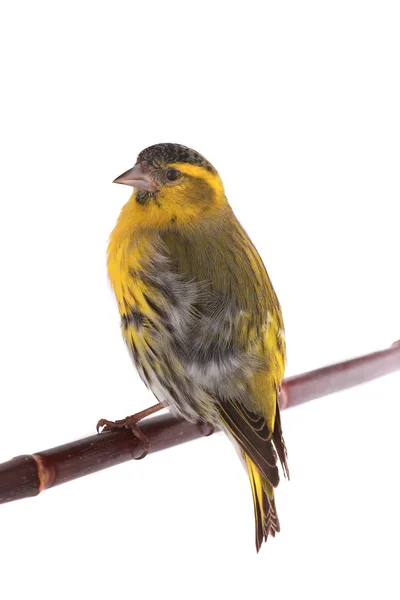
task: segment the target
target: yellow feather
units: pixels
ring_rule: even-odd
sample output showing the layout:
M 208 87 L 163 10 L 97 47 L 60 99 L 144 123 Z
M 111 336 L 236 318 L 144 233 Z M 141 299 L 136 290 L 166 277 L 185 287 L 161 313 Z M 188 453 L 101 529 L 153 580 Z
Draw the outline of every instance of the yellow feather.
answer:
M 263 478 L 256 466 L 244 452 L 244 457 L 247 468 L 252 491 L 255 520 L 255 526 L 256 548 L 258 552 L 264 539 L 266 540 L 269 534 L 273 535 L 279 531 L 280 527 L 274 504 L 274 493 L 273 488 L 265 478 Z M 268 515 L 266 511 L 267 506 Z

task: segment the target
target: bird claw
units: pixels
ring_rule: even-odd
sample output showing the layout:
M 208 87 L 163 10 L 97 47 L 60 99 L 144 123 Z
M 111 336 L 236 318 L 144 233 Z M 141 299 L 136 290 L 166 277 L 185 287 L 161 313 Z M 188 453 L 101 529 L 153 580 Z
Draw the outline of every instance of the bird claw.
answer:
M 116 429 L 125 428 L 127 424 L 128 417 L 125 419 L 121 420 L 111 421 L 107 419 L 100 419 L 97 424 L 96 427 L 97 433 L 100 433 L 100 429 L 102 429 L 101 433 L 102 432 L 110 431 Z
M 146 435 L 140 429 L 137 424 L 140 419 L 135 415 L 133 415 L 121 420 L 112 421 L 105 419 L 100 419 L 96 426 L 97 433 L 100 433 L 100 429 L 102 428 L 101 433 L 117 429 L 130 429 L 135 437 L 141 442 L 142 446 L 142 452 L 139 457 L 134 457 L 138 460 L 143 459 L 148 453 L 150 444 L 148 439 Z
M 150 445 L 148 438 L 137 425 L 139 421 L 163 409 L 165 407 L 160 403 L 157 404 L 146 409 L 131 416 L 129 416 L 122 420 L 112 421 L 105 419 L 100 419 L 97 424 L 96 428 L 98 433 L 100 432 L 100 428 L 103 428 L 102 432 L 111 431 L 115 429 L 130 429 L 135 437 L 141 442 L 143 451 L 141 455 L 136 459 L 142 459 L 147 455 Z

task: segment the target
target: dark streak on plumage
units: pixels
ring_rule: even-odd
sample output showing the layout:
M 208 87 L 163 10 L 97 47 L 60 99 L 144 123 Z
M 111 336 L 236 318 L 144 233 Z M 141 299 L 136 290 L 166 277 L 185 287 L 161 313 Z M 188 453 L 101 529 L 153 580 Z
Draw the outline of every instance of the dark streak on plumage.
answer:
M 161 318 L 165 321 L 166 321 L 168 316 L 164 309 L 163 309 L 152 301 L 147 294 L 143 293 L 143 296 L 148 305 L 151 309 L 155 313 Z
M 132 337 L 130 337 L 129 340 L 127 338 L 126 342 L 131 351 L 133 355 L 134 360 L 137 365 L 140 365 L 140 361 L 138 352 L 136 346 L 136 345 Z
M 136 193 L 135 198 L 138 203 L 142 205 L 144 205 L 148 202 L 150 198 L 154 197 L 155 194 L 150 192 L 146 190 L 137 190 Z
M 155 351 L 154 347 L 150 344 L 146 338 L 144 338 L 144 341 L 147 347 L 150 351 L 153 354 L 154 358 L 159 359 L 159 354 Z
M 149 380 L 149 376 L 146 368 L 142 362 L 141 368 L 143 373 L 144 379 L 147 383 Z
M 168 379 L 172 381 L 178 388 L 179 389 L 182 385 L 182 379 L 180 376 L 173 367 L 168 358 L 169 357 L 164 357 L 165 366 L 165 370 L 168 375 Z
M 154 276 L 150 274 L 141 273 L 141 278 L 144 283 L 154 288 L 159 291 L 168 303 L 172 306 L 176 306 L 179 300 L 176 296 L 172 287 L 167 285 L 161 280 L 159 276 Z
M 173 400 L 180 406 L 182 403 L 182 401 L 180 397 L 172 387 L 165 381 L 164 382 L 164 386 Z
M 144 324 L 145 320 L 144 316 L 138 311 L 135 308 L 131 307 L 128 313 L 122 315 L 121 319 L 121 323 L 122 327 L 126 329 L 129 325 L 133 325 L 136 329 L 140 330 Z

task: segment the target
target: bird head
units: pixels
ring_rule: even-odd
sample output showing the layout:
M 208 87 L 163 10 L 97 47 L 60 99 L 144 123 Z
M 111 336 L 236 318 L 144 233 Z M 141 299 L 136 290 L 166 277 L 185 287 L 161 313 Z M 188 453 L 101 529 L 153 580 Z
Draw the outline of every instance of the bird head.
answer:
M 131 186 L 135 189 L 130 201 L 135 205 L 135 211 L 143 226 L 168 227 L 175 225 L 194 225 L 198 220 L 214 214 L 227 203 L 222 182 L 215 168 L 201 155 L 195 151 L 183 145 L 168 143 L 162 143 L 148 147 L 139 154 L 135 165 L 114 180 L 114 182 Z

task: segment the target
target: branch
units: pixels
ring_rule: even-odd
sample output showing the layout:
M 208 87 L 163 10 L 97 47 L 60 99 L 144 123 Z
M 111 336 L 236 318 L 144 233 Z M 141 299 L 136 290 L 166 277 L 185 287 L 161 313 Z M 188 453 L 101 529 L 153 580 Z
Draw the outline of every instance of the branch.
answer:
M 19 456 L 0 465 L 0 504 L 36 495 L 46 489 L 141 456 L 142 450 L 140 441 L 128 430 L 115 430 L 91 436 L 54 448 L 30 455 Z M 283 383 L 280 398 L 280 403 L 282 410 L 374 379 L 400 369 L 400 341 L 394 344 L 391 348 L 285 379 Z M 212 430 L 207 425 L 194 425 L 168 414 L 141 421 L 140 428 L 150 441 L 149 454 L 211 434 Z

